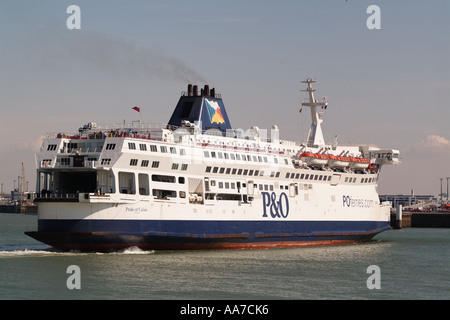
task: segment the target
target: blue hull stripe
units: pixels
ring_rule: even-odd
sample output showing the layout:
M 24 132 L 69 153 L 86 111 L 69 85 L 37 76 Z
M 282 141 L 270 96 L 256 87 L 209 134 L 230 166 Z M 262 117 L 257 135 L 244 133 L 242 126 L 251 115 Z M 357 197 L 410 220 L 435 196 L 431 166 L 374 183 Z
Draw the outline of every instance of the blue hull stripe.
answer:
M 249 235 L 278 234 L 336 234 L 365 233 L 388 229 L 389 225 L 389 221 L 214 221 L 160 220 L 50 220 L 42 219 L 38 221 L 38 230 L 41 232 L 110 232 L 123 234 L 146 235 L 161 233 L 182 236 L 186 235 L 203 237 L 204 236 L 234 235 L 245 234 Z

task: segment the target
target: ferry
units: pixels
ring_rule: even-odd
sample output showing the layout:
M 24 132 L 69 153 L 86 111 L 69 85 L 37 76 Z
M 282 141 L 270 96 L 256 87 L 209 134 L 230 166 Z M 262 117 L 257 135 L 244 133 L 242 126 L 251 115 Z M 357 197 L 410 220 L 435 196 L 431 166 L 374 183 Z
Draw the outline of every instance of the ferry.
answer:
M 191 84 L 183 91 L 168 124 L 145 124 L 141 121 L 108 125 L 101 125 L 91 122 L 79 128 L 78 132 L 47 134 L 36 157 L 37 172 L 35 201 L 39 207 L 37 231 L 25 232 L 30 236 L 59 250 L 96 251 L 112 251 L 134 246 L 147 250 L 255 249 L 347 244 L 371 240 L 376 234 L 389 229 L 390 203 L 380 202 L 377 187 L 382 166 L 399 163 L 399 151 L 366 145 L 343 146 L 325 143 L 321 127 L 328 104 L 325 98 L 321 101 L 314 99 L 313 79 L 306 79 L 305 85 L 308 98 L 302 101 L 302 106 L 310 109 L 312 121 L 307 140 L 303 142 L 282 140 L 276 125 L 266 131 L 255 126 L 247 130 L 232 128 L 222 97 L 206 84 L 203 88 Z

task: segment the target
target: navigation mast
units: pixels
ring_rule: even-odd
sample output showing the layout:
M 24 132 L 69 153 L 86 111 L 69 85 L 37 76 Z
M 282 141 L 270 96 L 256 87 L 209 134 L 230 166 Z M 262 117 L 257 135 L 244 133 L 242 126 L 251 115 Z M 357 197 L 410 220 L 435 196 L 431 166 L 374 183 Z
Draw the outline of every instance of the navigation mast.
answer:
M 312 88 L 311 84 L 317 82 L 309 78 L 301 83 L 306 83 L 308 86 L 306 90 L 301 90 L 309 93 L 309 101 L 305 102 L 302 102 L 302 106 L 306 106 L 311 108 L 311 115 L 312 121 L 310 130 L 308 135 L 307 144 L 310 147 L 317 147 L 325 145 L 325 143 L 321 127 L 321 123 L 323 122 L 323 113 L 316 110 L 318 106 L 322 108 L 327 106 L 326 98 L 324 97 L 323 101 L 321 102 L 314 99 L 314 94 L 313 94 L 316 90 Z

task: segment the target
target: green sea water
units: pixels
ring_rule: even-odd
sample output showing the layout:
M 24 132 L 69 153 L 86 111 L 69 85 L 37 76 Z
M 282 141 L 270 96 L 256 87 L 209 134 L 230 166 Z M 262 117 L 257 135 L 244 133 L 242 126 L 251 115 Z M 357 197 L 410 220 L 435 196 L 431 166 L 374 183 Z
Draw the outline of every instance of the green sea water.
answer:
M 143 251 L 133 247 L 114 253 L 82 253 L 57 251 L 24 235 L 24 231 L 36 230 L 37 216 L 0 213 L 0 299 L 138 299 L 161 300 L 224 300 L 357 299 L 450 299 L 450 229 L 425 229 L 413 228 L 386 231 L 376 236 L 372 242 L 353 245 L 286 249 L 205 251 Z M 69 266 L 78 266 L 78 272 L 71 272 Z M 79 285 L 79 289 L 69 289 L 71 283 Z

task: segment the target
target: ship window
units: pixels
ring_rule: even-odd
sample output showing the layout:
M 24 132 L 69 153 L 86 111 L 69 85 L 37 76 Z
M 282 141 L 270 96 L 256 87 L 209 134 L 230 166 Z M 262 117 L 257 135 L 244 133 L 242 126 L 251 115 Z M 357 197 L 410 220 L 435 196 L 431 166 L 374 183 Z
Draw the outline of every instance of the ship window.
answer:
M 211 151 L 211 156 L 212 158 L 216 158 L 216 152 Z
M 291 173 L 290 178 L 293 179 L 295 175 L 295 173 Z
M 186 153 L 185 149 L 181 148 L 180 149 L 180 155 L 183 155 L 181 156 L 186 155 Z
M 177 151 L 175 147 L 170 147 L 170 153 L 173 154 L 177 154 Z
M 259 174 L 259 170 L 255 170 L 254 176 L 258 176 Z
M 148 174 L 144 174 L 140 173 L 138 176 L 139 186 L 139 194 L 142 195 L 149 195 L 149 179 Z
M 256 156 L 253 156 L 253 160 L 254 162 L 258 162 L 258 160 Z
M 49 146 L 48 144 L 47 151 L 52 151 L 56 150 L 57 146 L 56 144 L 50 144 Z
M 288 165 L 288 161 L 285 157 L 284 161 L 286 165 Z
M 277 157 L 272 158 L 274 159 L 274 163 L 278 163 L 278 161 Z
M 61 158 L 60 161 L 61 166 L 69 166 L 70 164 L 70 158 Z
M 185 182 L 185 178 L 183 177 L 178 177 L 178 183 L 180 184 L 184 184 Z
M 264 158 L 263 158 L 265 163 L 269 162 L 268 161 L 268 159 L 265 155 Z
M 115 144 L 107 144 L 106 146 L 106 150 L 114 150 L 115 148 Z
M 305 174 L 302 173 L 300 177 L 300 179 L 304 179 L 305 175 Z
M 229 182 L 225 182 L 225 189 L 229 189 Z
M 223 153 L 222 152 L 218 152 L 218 158 L 223 159 Z
M 225 159 L 229 159 L 229 154 L 228 153 L 224 153 L 224 157 Z
M 153 176 L 152 174 L 152 181 L 158 182 L 175 183 L 175 177 L 173 176 L 162 175 L 158 175 L 154 174 Z
M 131 159 L 130 162 L 130 166 L 137 166 L 138 162 L 138 159 Z
M 150 145 L 150 151 L 155 152 L 157 152 L 157 146 L 155 145 Z
M 241 175 L 242 173 L 242 169 L 238 169 L 238 173 L 236 174 Z
M 225 172 L 225 168 L 223 167 L 221 167 L 219 173 L 222 174 Z
M 225 194 L 217 194 L 216 196 L 216 200 L 234 201 L 240 201 L 241 199 L 241 195 L 237 194 L 227 194 L 223 193 Z M 211 197 L 210 195 L 209 197 Z
M 149 163 L 149 160 L 142 160 L 141 163 L 141 167 L 148 167 Z
M 218 186 L 221 190 L 223 187 L 223 182 L 219 182 L 218 185 Z
M 234 168 L 233 167 L 232 172 L 233 175 L 236 174 L 237 170 L 238 169 Z
M 157 197 L 159 199 L 164 199 L 169 197 L 172 198 L 176 198 L 176 191 L 172 190 L 154 189 L 152 191 L 153 196 Z
M 135 177 L 134 173 L 130 172 L 119 172 L 119 189 L 120 193 L 125 194 L 135 194 Z
M 227 168 L 226 170 L 226 174 L 229 175 L 231 171 L 231 168 Z
M 160 146 L 160 149 L 162 153 L 167 153 L 167 147 L 165 146 Z
M 207 173 L 211 172 L 211 166 L 207 166 L 205 172 Z
M 218 167 L 214 167 L 213 169 L 213 173 L 217 173 L 218 171 Z
M 231 189 L 235 189 L 235 183 L 233 182 L 231 182 L 230 187 Z
M 290 174 L 289 172 L 287 173 L 286 174 L 285 178 L 289 178 Z
M 236 160 L 242 160 L 240 158 L 240 154 L 236 154 Z
M 139 144 L 141 152 L 142 151 L 147 151 L 147 147 L 146 144 Z
M 136 149 L 135 144 L 136 143 L 132 143 L 130 142 L 129 141 L 128 146 L 130 150 L 135 150 Z
M 181 170 L 186 171 L 188 167 L 188 164 L 182 164 L 181 169 Z
M 277 172 L 276 174 L 276 178 L 278 178 L 280 176 L 280 172 Z
M 275 176 L 275 172 L 272 171 L 270 175 L 270 177 L 274 177 Z
M 172 169 L 173 170 L 177 170 L 179 166 L 179 164 L 177 163 L 173 163 L 172 166 L 171 170 Z
M 204 151 L 204 157 L 207 158 L 209 157 L 209 151 Z
M 152 168 L 158 168 L 159 166 L 159 161 L 153 161 L 152 164 Z
M 250 155 L 247 155 L 247 161 L 252 161 L 252 159 Z
M 230 153 L 230 156 L 231 160 L 235 160 L 235 155 L 232 153 Z
M 273 185 L 270 185 L 269 188 L 270 191 L 273 191 Z
M 249 170 L 249 175 L 252 176 L 254 171 L 255 170 Z
M 111 161 L 111 159 L 102 159 L 101 161 L 101 165 L 109 165 Z
M 244 169 L 243 174 L 243 175 L 247 175 L 248 173 L 248 169 Z

